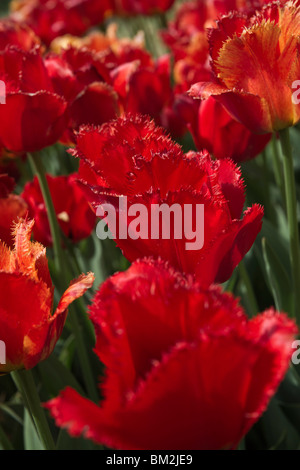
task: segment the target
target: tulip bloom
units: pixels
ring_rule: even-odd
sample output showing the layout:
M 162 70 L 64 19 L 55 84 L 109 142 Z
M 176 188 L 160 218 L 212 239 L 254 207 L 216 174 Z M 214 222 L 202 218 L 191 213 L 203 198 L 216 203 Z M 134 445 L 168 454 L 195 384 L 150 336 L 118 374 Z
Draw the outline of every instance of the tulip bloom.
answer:
M 120 65 L 134 61 L 139 61 L 141 65 L 146 67 L 153 64 L 153 60 L 150 54 L 145 49 L 144 35 L 140 32 L 132 38 L 119 38 L 117 34 L 117 25 L 113 23 L 107 27 L 105 34 L 99 31 L 93 31 L 81 38 L 70 35 L 65 35 L 54 40 L 51 44 L 51 50 L 56 53 L 65 56 L 67 60 L 70 60 L 70 54 L 69 49 L 83 50 L 81 56 L 81 60 L 71 61 L 71 65 L 76 63 L 83 64 L 84 53 L 88 56 L 88 52 L 101 53 L 91 58 L 91 62 L 98 65 L 101 63 L 106 65 L 108 70 L 113 69 Z M 85 71 L 85 77 L 88 69 Z
M 14 187 L 14 180 L 6 175 L 0 175 L 0 212 L 1 216 L 0 221 L 0 240 L 10 247 L 13 246 L 13 237 L 12 232 L 14 225 L 18 220 L 20 218 L 24 218 L 28 211 L 27 203 L 19 196 L 11 193 Z
M 292 353 L 292 345 L 297 329 L 293 321 L 271 309 L 249 321 L 234 297 L 213 286 L 204 291 L 198 284 L 176 272 L 162 261 L 143 260 L 135 263 L 127 272 L 117 274 L 105 282 L 96 295 L 90 312 L 97 338 L 95 351 L 106 367 L 106 377 L 102 387 L 104 399 L 100 406 L 80 396 L 75 390 L 68 388 L 46 405 L 58 425 L 66 429 L 72 436 L 84 436 L 98 443 L 124 450 L 143 449 L 155 450 L 178 449 L 192 450 L 229 449 L 235 448 L 239 442 L 265 410 L 287 370 Z
M 119 247 L 130 261 L 146 256 L 163 257 L 179 270 L 196 276 L 203 284 L 208 285 L 213 282 L 223 282 L 231 276 L 233 270 L 251 247 L 261 228 L 263 211 L 258 204 L 248 208 L 241 219 L 245 200 L 243 183 L 240 172 L 230 160 L 216 162 L 211 159 L 207 152 L 184 154 L 180 146 L 167 137 L 165 133 L 146 117 L 129 115 L 118 119 L 99 128 L 83 127 L 78 136 L 76 150 L 70 152 L 81 159 L 79 174 L 87 196 L 95 211 L 107 203 L 115 208 L 118 225 L 123 224 L 132 235 L 124 239 L 108 220 L 108 225 Z M 188 218 L 190 228 L 182 227 L 182 219 L 179 223 L 185 236 L 177 237 L 171 227 L 169 237 L 162 237 L 163 227 L 158 237 L 144 236 L 142 227 L 133 226 L 131 216 L 125 217 L 119 210 L 120 200 L 123 196 L 127 196 L 128 208 L 140 203 L 148 214 L 142 224 L 151 228 L 151 232 L 157 228 L 148 217 L 156 206 L 170 207 L 176 205 L 184 215 L 185 205 L 189 205 L 192 212 Z M 191 224 L 200 205 L 204 205 L 204 223 L 196 224 L 197 231 L 193 235 Z M 187 251 L 186 243 L 202 236 L 197 232 L 204 228 L 204 246 Z M 163 224 L 167 225 L 167 218 L 162 217 Z
M 63 96 L 59 96 L 54 89 L 46 69 L 38 46 L 28 51 L 21 50 L 17 46 L 9 45 L 0 54 L 0 79 L 6 84 L 6 105 L 0 105 L 0 145 L 10 151 L 18 153 L 38 151 L 55 143 L 64 131 L 67 123 L 67 103 Z
M 294 89 L 300 76 L 299 40 L 300 32 L 300 10 L 296 2 L 289 1 L 282 3 L 278 2 L 268 5 L 249 18 L 244 15 L 234 13 L 222 18 L 218 23 L 218 27 L 211 30 L 209 39 L 212 65 L 215 76 L 214 82 L 200 82 L 192 86 L 190 93 L 193 97 L 205 99 L 211 96 L 224 105 L 230 114 L 255 133 L 265 133 L 282 130 L 297 123 L 300 118 L 300 107 L 299 100 L 293 95 L 298 91 Z
M 14 0 L 11 4 L 12 18 L 21 23 L 29 25 L 42 40 L 48 46 L 54 38 L 67 34 L 81 35 L 90 27 L 101 23 L 105 17 L 111 13 L 111 0 L 54 0 L 49 2 L 49 0 Z
M 208 54 L 208 45 L 205 30 L 213 25 L 218 14 L 210 1 L 201 1 L 186 2 L 179 8 L 174 21 L 169 22 L 167 30 L 162 32 L 162 37 L 174 54 L 175 62 L 190 56 L 193 56 L 196 65 L 196 60 L 202 64 L 205 62 Z
M 151 116 L 158 125 L 164 125 L 176 135 L 180 135 L 183 122 L 181 115 L 177 116 L 174 101 L 174 95 L 171 85 L 171 78 L 170 57 L 165 55 L 156 60 L 145 50 L 143 36 L 138 34 L 132 39 L 117 37 L 117 29 L 115 25 L 110 25 L 105 35 L 96 31 L 83 38 L 68 36 L 56 39 L 51 46 L 58 55 L 51 54 L 46 57 L 45 63 L 58 93 L 63 95 L 70 102 L 70 109 L 71 121 L 68 127 L 77 131 L 82 124 L 100 125 L 113 119 L 123 112 L 139 113 Z M 69 141 L 74 143 L 75 139 L 64 138 L 64 142 Z
M 86 199 L 84 192 L 77 182 L 77 174 L 71 174 L 73 175 L 52 177 L 51 175 L 47 175 L 47 179 L 52 199 L 57 216 L 58 222 L 63 232 L 69 239 L 75 243 L 89 236 L 94 228 L 96 218 Z M 29 217 L 35 220 L 35 224 L 33 228 L 33 233 L 35 240 L 46 246 L 52 246 L 52 240 L 47 213 L 37 177 L 35 177 L 33 181 L 26 184 L 21 197 L 28 203 L 28 211 Z
M 73 144 L 75 140 L 74 133 L 78 131 L 81 125 L 86 124 L 100 125 L 116 117 L 118 113 L 118 105 L 117 96 L 110 83 L 110 77 L 108 68 L 104 62 L 92 51 L 88 51 L 85 49 L 69 47 L 67 50 L 63 50 L 60 55 L 50 54 L 45 57 L 45 66 L 57 95 L 63 96 L 68 103 L 68 112 L 69 118 L 67 130 L 60 140 L 67 144 Z
M 120 66 L 113 70 L 111 74 L 113 81 L 113 85 L 119 96 L 121 104 L 125 112 L 136 114 L 139 113 L 151 116 L 159 126 L 162 122 L 164 110 L 172 101 L 172 93 L 170 75 L 170 59 L 168 55 L 160 57 L 156 62 L 151 60 L 147 68 L 140 65 L 139 61 L 133 61 Z
M 271 134 L 256 135 L 251 132 L 243 125 L 231 117 L 224 107 L 217 101 L 210 97 L 205 101 L 200 103 L 197 123 L 195 127 L 191 126 L 191 130 L 196 146 L 199 150 L 205 148 L 218 159 L 230 158 L 238 163 L 255 157 L 262 152 L 270 140 Z
M 68 305 L 84 294 L 86 290 L 92 286 L 94 279 L 93 274 L 81 275 L 78 279 L 73 281 L 62 297 L 54 314 L 52 314 L 54 290 L 48 268 L 45 248 L 41 244 L 29 242 L 34 221 L 20 220 L 16 226 L 14 234 L 15 238 L 14 248 L 12 252 L 2 241 L 0 245 L 0 338 L 6 345 L 6 364 L 0 364 L 0 375 L 5 373 L 24 368 L 29 369 L 34 367 L 39 362 L 47 358 L 52 352 L 62 332 L 68 312 Z
M 69 137 L 64 134 L 63 142 L 74 143 L 75 138 L 71 131 L 78 131 L 82 124 L 100 125 L 115 118 L 122 112 L 129 112 L 147 114 L 154 118 L 158 124 L 164 123 L 164 112 L 172 103 L 173 96 L 170 81 L 170 61 L 168 56 L 164 56 L 155 61 L 143 47 L 143 42 L 139 36 L 132 40 L 116 38 L 116 28 L 110 27 L 105 35 L 98 33 L 93 33 L 82 39 L 71 37 L 59 38 L 53 42 L 53 47 L 60 55 L 51 54 L 46 57 L 45 63 L 58 94 L 62 94 L 70 104 Z
M 49 45 L 54 38 L 67 34 L 80 36 L 91 27 L 102 23 L 103 20 L 113 14 L 151 14 L 164 12 L 172 6 L 175 0 L 71 0 L 29 0 L 13 0 L 11 4 L 11 15 L 14 20 L 23 24 L 29 25 L 45 44 Z

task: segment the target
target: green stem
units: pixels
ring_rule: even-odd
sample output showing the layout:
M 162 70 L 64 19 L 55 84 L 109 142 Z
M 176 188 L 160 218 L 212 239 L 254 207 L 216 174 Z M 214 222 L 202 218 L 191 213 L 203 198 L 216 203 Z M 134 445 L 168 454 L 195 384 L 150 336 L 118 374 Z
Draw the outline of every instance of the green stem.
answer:
M 45 170 L 41 159 L 38 153 L 27 154 L 31 166 L 39 181 L 40 186 L 41 190 L 44 200 L 47 211 L 48 217 L 51 233 L 53 240 L 53 244 L 56 264 L 62 284 L 61 287 L 65 288 L 67 284 L 66 279 L 65 266 L 63 260 L 63 252 L 60 235 L 60 230 L 57 219 L 56 214 L 53 203 L 48 184 L 46 177 Z
M 41 441 L 44 446 L 46 450 L 55 450 L 55 444 L 49 428 L 47 420 L 43 409 L 41 405 L 34 380 L 32 374 L 31 370 L 15 371 L 11 373 L 13 379 L 16 385 L 22 396 L 34 423 Z
M 279 132 L 283 156 L 284 176 L 286 201 L 287 215 L 289 228 L 290 248 L 290 257 L 292 270 L 293 280 L 294 297 L 295 301 L 294 312 L 299 326 L 300 324 L 300 265 L 299 242 L 298 222 L 297 215 L 297 203 L 296 194 L 295 179 L 293 163 L 291 141 L 290 143 L 289 127 Z
M 241 261 L 238 267 L 239 272 L 241 280 L 243 283 L 246 290 L 248 309 L 248 310 L 250 317 L 252 317 L 256 316 L 259 311 L 259 309 L 254 292 L 251 282 L 243 261 Z
M 69 264 L 65 261 L 61 241 L 61 234 L 48 184 L 46 177 L 45 172 L 40 156 L 36 153 L 32 154 L 29 154 L 28 157 L 34 171 L 38 178 L 47 210 L 49 223 L 54 245 L 55 259 L 59 277 L 59 285 L 62 291 L 63 292 L 67 287 L 71 277 L 67 268 Z M 69 317 L 69 321 L 75 337 L 83 376 L 87 390 L 91 399 L 97 402 L 99 398 L 85 344 L 81 328 L 78 321 L 77 315 L 73 312 Z M 72 307 L 68 309 L 72 312 Z
M 274 133 L 272 137 L 272 147 L 273 153 L 272 151 L 274 170 L 274 174 L 276 183 L 279 188 L 281 192 L 282 199 L 284 204 L 284 208 L 286 206 L 285 189 L 284 187 L 283 172 L 279 151 L 276 134 Z
M 267 151 L 263 150 L 262 155 L 262 162 L 263 170 L 264 182 L 265 182 L 263 190 L 264 192 L 264 198 L 265 214 L 269 219 L 272 222 L 276 225 L 276 215 L 274 211 L 274 207 L 271 201 L 270 192 L 270 184 L 269 171 L 267 157 L 266 152 Z

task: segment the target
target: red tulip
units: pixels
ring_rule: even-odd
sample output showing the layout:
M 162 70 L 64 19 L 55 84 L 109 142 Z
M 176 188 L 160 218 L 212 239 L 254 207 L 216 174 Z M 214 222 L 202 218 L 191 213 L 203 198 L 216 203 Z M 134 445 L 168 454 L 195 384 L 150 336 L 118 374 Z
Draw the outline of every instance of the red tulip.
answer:
M 15 226 L 15 241 L 13 251 L 9 250 L 4 243 L 0 243 L 0 336 L 6 347 L 6 364 L 0 364 L 0 374 L 23 368 L 29 369 L 34 367 L 39 362 L 47 358 L 52 352 L 62 332 L 66 318 L 69 304 L 83 295 L 86 290 L 92 286 L 94 279 L 93 274 L 81 275 L 77 280 L 73 281 L 62 297 L 54 314 L 52 314 L 54 290 L 48 269 L 46 250 L 41 244 L 29 242 L 34 221 L 21 221 Z
M 77 182 L 77 174 L 53 177 L 47 174 L 47 179 L 52 199 L 57 216 L 58 222 L 62 230 L 66 236 L 75 243 L 89 236 L 95 225 L 95 216 L 87 201 L 83 191 Z M 35 220 L 35 224 L 33 228 L 33 233 L 35 240 L 41 243 L 45 246 L 52 246 L 52 239 L 48 220 L 48 216 L 39 184 L 38 179 L 35 177 L 33 181 L 25 185 L 22 197 L 28 205 L 28 209 L 29 217 Z
M 8 150 L 14 152 L 31 152 L 40 150 L 55 143 L 59 138 L 65 129 L 67 117 L 67 101 L 55 92 L 49 76 L 46 69 L 38 47 L 27 52 L 9 44 L 4 51 L 0 53 L 0 79 L 6 84 L 6 104 L 0 105 L 0 143 Z
M 176 13 L 174 20 L 169 22 L 167 30 L 162 32 L 163 38 L 174 54 L 176 62 L 179 60 L 191 55 L 192 50 L 197 51 L 198 58 L 200 62 L 206 59 L 204 52 L 208 53 L 208 46 L 205 33 L 208 28 L 216 26 L 217 19 L 224 15 L 234 11 L 238 11 L 249 15 L 262 5 L 269 3 L 268 0 L 191 0 L 183 3 Z
M 235 447 L 265 410 L 287 370 L 292 353 L 292 342 L 297 329 L 293 321 L 271 309 L 249 321 L 236 300 L 230 295 L 213 286 L 204 291 L 198 284 L 176 272 L 161 261 L 157 262 L 147 260 L 134 263 L 128 272 L 117 274 L 104 283 L 96 295 L 90 311 L 97 338 L 95 351 L 106 367 L 106 377 L 102 387 L 104 399 L 99 407 L 70 388 L 65 389 L 60 396 L 50 401 L 47 405 L 58 426 L 65 428 L 73 437 L 83 434 L 86 438 L 110 447 L 127 450 L 136 449 L 162 450 L 171 449 L 230 449 Z
M 202 283 L 208 285 L 213 282 L 223 282 L 231 276 L 233 270 L 250 248 L 261 228 L 263 212 L 261 206 L 255 205 L 245 211 L 244 218 L 240 219 L 245 201 L 244 192 L 244 185 L 239 171 L 231 161 L 227 160 L 217 162 L 212 160 L 206 152 L 183 154 L 181 147 L 173 142 L 149 118 L 128 115 L 99 128 L 83 128 L 78 135 L 76 152 L 70 151 L 81 159 L 80 169 L 79 173 L 88 198 L 95 210 L 106 204 L 112 205 L 116 212 L 117 221 L 116 228 L 108 219 L 108 225 L 124 255 L 131 261 L 146 256 L 162 257 L 170 262 L 178 270 L 196 275 Z M 183 216 L 179 222 L 183 237 L 178 237 L 171 222 L 171 216 L 163 218 L 162 224 L 151 223 L 152 211 L 156 212 L 165 203 L 169 208 L 175 204 Z M 135 204 L 143 204 L 142 227 L 135 223 L 135 217 L 126 215 L 121 207 L 126 195 L 128 209 Z M 201 214 L 195 211 L 204 204 L 204 221 L 200 220 Z M 170 231 L 168 238 L 162 236 L 162 231 L 166 229 L 169 221 Z M 157 236 L 152 236 L 152 229 L 157 230 L 161 224 L 163 228 Z M 130 235 L 124 237 L 118 228 L 120 224 Z M 194 220 L 194 227 L 182 227 L 184 218 L 187 224 Z M 185 205 L 189 205 L 192 213 L 185 218 Z M 199 242 L 203 234 L 204 229 L 204 244 L 202 249 Z M 187 243 L 192 240 L 195 245 L 191 248 L 187 248 Z M 197 231 L 192 233 L 196 223 Z
M 150 14 L 163 12 L 170 8 L 175 0 L 67 0 L 14 0 L 11 5 L 12 14 L 12 18 L 21 23 L 29 25 L 42 40 L 48 46 L 54 38 L 67 34 L 81 35 L 91 27 L 101 23 L 107 17 L 114 13 L 119 14 Z
M 198 1 L 185 2 L 178 11 L 174 20 L 168 24 L 168 29 L 162 32 L 162 36 L 165 42 L 170 48 L 174 56 L 174 73 L 175 87 L 174 91 L 176 95 L 171 116 L 175 114 L 181 121 L 183 129 L 180 135 L 188 130 L 192 132 L 197 148 L 206 148 L 216 155 L 228 157 L 233 157 L 237 162 L 255 156 L 256 149 L 261 149 L 267 140 L 263 138 L 254 143 L 251 134 L 229 117 L 226 120 L 226 132 L 224 126 L 224 121 L 219 125 L 220 120 L 210 123 L 211 112 L 208 112 L 207 107 L 211 110 L 211 106 L 204 107 L 205 113 L 195 100 L 187 101 L 186 93 L 196 82 L 211 82 L 212 72 L 209 61 L 209 44 L 207 36 L 207 28 L 216 27 L 217 18 L 231 11 L 236 10 L 248 12 L 256 9 L 263 0 L 240 1 L 232 0 L 219 2 L 214 0 L 196 0 Z M 219 139 L 212 144 L 212 134 L 208 131 L 211 123 L 215 132 L 226 134 L 226 143 L 230 132 L 229 145 L 227 152 Z M 203 116 L 204 127 L 199 128 Z M 225 111 L 220 111 L 224 118 Z M 245 147 L 250 142 L 246 152 Z
M 177 138 L 186 133 L 189 128 L 196 129 L 197 127 L 198 103 L 186 94 L 186 93 L 195 82 L 210 80 L 211 76 L 211 72 L 208 59 L 209 55 L 209 48 L 206 31 L 206 28 L 214 24 L 215 12 L 211 2 L 201 1 L 195 2 L 185 2 L 178 11 L 174 21 L 169 23 L 167 30 L 162 32 L 162 36 L 166 44 L 171 50 L 174 57 L 174 67 L 173 72 L 175 84 L 174 91 L 175 97 L 170 111 L 169 112 L 170 116 L 164 116 L 165 119 L 170 118 L 171 122 L 162 121 L 163 126 L 171 130 L 171 134 Z M 172 120 L 176 117 L 175 124 L 175 131 L 174 133 Z M 181 123 L 181 129 L 177 130 L 178 123 Z
M 59 55 L 50 54 L 45 59 L 45 65 L 56 93 L 64 97 L 68 104 L 69 117 L 68 128 L 61 140 L 65 143 L 74 143 L 75 139 L 74 134 L 83 124 L 100 125 L 116 117 L 118 113 L 118 98 L 110 83 L 110 76 L 109 71 L 105 63 L 100 60 L 94 52 L 83 49 L 68 48 Z
M 186 2 L 181 6 L 176 15 L 175 20 L 170 22 L 167 30 L 162 32 L 162 36 L 167 45 L 171 48 L 176 62 L 189 56 L 191 56 L 193 51 L 195 52 L 194 57 L 202 64 L 205 62 L 208 54 L 208 45 L 205 30 L 213 25 L 218 15 L 211 1 L 200 0 L 202 1 L 196 1 Z
M 269 142 L 271 137 L 271 134 L 256 135 L 251 132 L 243 125 L 231 117 L 222 105 L 211 97 L 207 100 L 201 103 L 199 109 L 197 125 L 195 129 L 191 129 L 193 134 L 194 140 L 198 149 L 205 148 L 218 159 L 230 158 L 236 162 L 239 162 L 253 158 L 260 154 Z
M 125 37 L 119 38 L 117 34 L 118 29 L 116 24 L 112 23 L 107 28 L 105 33 L 98 31 L 93 31 L 81 38 L 74 36 L 68 35 L 60 37 L 54 40 L 51 45 L 51 50 L 66 57 L 67 61 L 71 62 L 71 65 L 76 63 L 70 56 L 68 49 L 71 49 L 71 54 L 75 59 L 76 55 L 72 50 L 76 49 L 82 53 L 79 56 L 82 62 L 84 55 L 88 56 L 89 52 L 95 53 L 101 53 L 92 56 L 90 60 L 91 64 L 105 64 L 108 70 L 112 70 L 118 66 L 129 62 L 138 61 L 142 67 L 147 67 L 153 65 L 153 60 L 150 54 L 145 49 L 144 35 L 139 32 L 134 38 L 127 38 Z M 90 67 L 86 67 L 85 73 L 90 70 Z M 81 63 L 77 60 L 77 64 Z
M 193 97 L 205 99 L 211 96 L 225 106 L 229 113 L 253 132 L 260 133 L 266 133 L 281 130 L 297 123 L 300 118 L 300 109 L 297 86 L 300 74 L 299 42 L 300 32 L 300 11 L 295 2 L 282 3 L 276 2 L 258 11 L 251 17 L 235 13 L 222 18 L 218 23 L 218 27 L 210 31 L 210 48 L 212 65 L 216 80 L 212 82 L 199 82 L 191 88 L 190 93 Z
M 23 24 L 28 24 L 42 40 L 48 46 L 52 40 L 57 37 L 69 33 L 69 34 L 80 35 L 92 26 L 100 24 L 106 16 L 111 14 L 111 0 L 51 0 L 14 0 L 11 5 L 12 17 L 17 21 Z
M 115 89 L 119 94 L 122 105 L 125 112 L 146 114 L 154 118 L 157 124 L 161 124 L 161 120 L 164 109 L 172 101 L 172 92 L 170 78 L 170 60 L 169 56 L 162 56 L 154 63 L 147 67 L 141 67 L 138 61 L 130 62 L 122 65 L 112 71 L 113 84 Z
M 182 135 L 183 120 L 181 115 L 177 113 L 176 102 L 171 85 L 170 56 L 164 55 L 155 61 L 144 48 L 143 40 L 139 34 L 131 40 L 125 38 L 119 39 L 116 34 L 116 29 L 113 24 L 107 31 L 106 35 L 99 33 L 93 33 L 82 39 L 67 36 L 54 41 L 52 46 L 59 56 L 51 55 L 46 58 L 46 65 L 49 72 L 59 94 L 63 94 L 69 102 L 72 91 L 74 96 L 81 90 L 74 102 L 70 106 L 71 122 L 69 127 L 77 131 L 81 124 L 100 125 L 111 120 L 123 112 L 139 113 L 151 116 L 158 125 L 163 125 L 176 136 Z M 75 141 L 74 137 L 69 139 L 65 136 L 64 141 Z M 192 103 L 193 108 L 193 100 L 189 98 Z

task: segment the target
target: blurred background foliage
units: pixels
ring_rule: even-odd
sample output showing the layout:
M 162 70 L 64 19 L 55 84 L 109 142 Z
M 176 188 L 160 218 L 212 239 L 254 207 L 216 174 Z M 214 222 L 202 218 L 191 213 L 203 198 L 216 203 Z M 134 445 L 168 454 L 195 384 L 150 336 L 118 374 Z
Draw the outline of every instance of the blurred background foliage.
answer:
M 10 3 L 10 0 L 0 0 L 0 12 L 1 14 L 5 14 L 7 12 L 9 3 Z

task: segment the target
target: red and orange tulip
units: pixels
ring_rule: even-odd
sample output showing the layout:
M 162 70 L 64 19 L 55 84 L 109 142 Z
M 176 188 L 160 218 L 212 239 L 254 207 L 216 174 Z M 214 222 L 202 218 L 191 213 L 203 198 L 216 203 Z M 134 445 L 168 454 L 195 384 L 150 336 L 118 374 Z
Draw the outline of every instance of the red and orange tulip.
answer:
M 40 244 L 31 242 L 30 238 L 34 222 L 22 220 L 17 223 L 14 232 L 14 249 L 10 250 L 4 243 L 0 241 L 0 324 L 1 340 L 6 344 L 6 364 L 0 364 L 0 374 L 6 373 L 23 368 L 30 369 L 51 354 L 62 332 L 68 312 L 68 306 L 76 299 L 82 296 L 86 290 L 92 286 L 94 279 L 93 274 L 81 275 L 77 280 L 73 281 L 63 295 L 54 314 L 52 316 L 54 288 L 50 277 L 46 255 L 46 249 Z
M 210 46 L 212 65 L 215 77 L 214 82 L 200 82 L 192 86 L 190 93 L 193 97 L 205 99 L 212 96 L 223 104 L 233 117 L 237 119 L 252 131 L 258 133 L 265 133 L 282 130 L 287 127 L 295 125 L 300 119 L 300 106 L 293 98 L 293 85 L 300 77 L 299 41 L 300 33 L 300 9 L 294 1 L 276 2 L 265 7 L 249 18 L 245 15 L 234 13 L 222 18 L 218 23 L 218 27 L 210 31 Z

